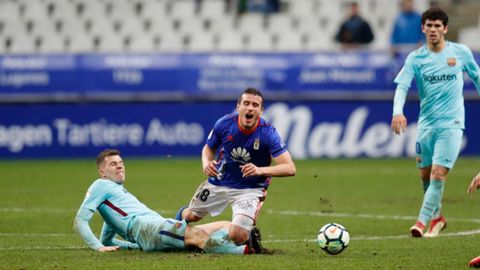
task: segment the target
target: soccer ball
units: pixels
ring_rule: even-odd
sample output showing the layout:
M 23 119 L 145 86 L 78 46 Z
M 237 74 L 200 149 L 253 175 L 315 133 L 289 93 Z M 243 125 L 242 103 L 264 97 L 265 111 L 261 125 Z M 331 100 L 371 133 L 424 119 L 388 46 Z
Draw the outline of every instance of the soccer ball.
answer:
M 345 227 L 339 224 L 335 223 L 328 223 L 321 228 L 318 234 L 317 238 L 317 242 L 321 249 L 327 252 L 328 254 L 335 255 L 340 253 L 348 246 L 350 238 L 349 234 Z

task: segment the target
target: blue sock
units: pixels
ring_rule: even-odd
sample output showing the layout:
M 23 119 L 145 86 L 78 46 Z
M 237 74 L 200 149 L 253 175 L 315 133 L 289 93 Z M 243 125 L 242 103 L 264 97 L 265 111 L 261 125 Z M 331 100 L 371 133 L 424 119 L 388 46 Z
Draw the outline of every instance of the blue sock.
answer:
M 423 189 L 424 194 L 427 190 L 430 184 L 430 180 L 422 180 L 423 188 Z M 440 202 L 439 207 L 436 208 L 433 215 L 433 219 L 438 218 L 440 215 L 441 204 Z
M 246 246 L 244 245 L 238 246 L 229 238 L 227 229 L 221 229 L 211 234 L 209 239 L 204 247 L 204 251 L 208 253 L 212 253 L 233 254 L 244 254 Z
M 183 211 L 189 206 L 182 206 L 177 212 L 175 218 L 177 220 L 181 221 L 183 219 L 182 216 Z
M 419 216 L 419 221 L 426 225 L 433 217 L 436 211 L 440 208 L 445 182 L 441 180 L 432 179 L 428 188 L 424 195 L 424 198 L 421 210 Z

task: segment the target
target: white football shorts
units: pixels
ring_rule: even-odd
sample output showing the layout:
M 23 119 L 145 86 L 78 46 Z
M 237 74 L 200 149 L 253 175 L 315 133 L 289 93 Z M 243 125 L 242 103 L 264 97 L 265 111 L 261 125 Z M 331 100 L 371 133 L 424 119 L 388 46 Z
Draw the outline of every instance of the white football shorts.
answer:
M 199 186 L 192 199 L 189 205 L 189 207 L 196 216 L 203 217 L 209 214 L 214 217 L 220 215 L 229 204 L 232 208 L 232 218 L 240 214 L 249 217 L 254 221 L 255 221 L 268 192 L 263 188 L 238 189 L 222 186 L 213 185 L 206 180 Z

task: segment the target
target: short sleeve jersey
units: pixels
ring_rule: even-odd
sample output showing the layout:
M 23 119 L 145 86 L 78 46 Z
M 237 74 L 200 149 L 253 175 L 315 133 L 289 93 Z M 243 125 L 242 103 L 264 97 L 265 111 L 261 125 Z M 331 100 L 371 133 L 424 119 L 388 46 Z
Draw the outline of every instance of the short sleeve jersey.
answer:
M 465 116 L 464 111 L 463 88 L 464 83 L 463 78 L 463 72 L 467 72 L 474 81 L 478 81 L 479 73 L 479 68 L 474 59 L 471 51 L 465 46 L 461 44 L 446 41 L 446 47 L 440 52 L 433 52 L 425 45 L 409 54 L 402 69 L 395 79 L 395 83 L 409 87 L 413 79 L 415 78 L 417 85 L 420 102 L 420 111 L 418 123 L 420 129 L 441 128 L 459 128 L 464 129 Z
M 225 115 L 217 121 L 209 135 L 206 143 L 210 148 L 219 150 L 217 169 L 220 173 L 220 177 L 209 177 L 209 182 L 215 185 L 225 186 L 242 189 L 245 188 L 256 188 L 260 187 L 267 188 L 270 182 L 270 177 L 260 176 L 243 177 L 240 166 L 248 163 L 252 163 L 258 167 L 270 166 L 272 157 L 277 157 L 287 151 L 276 129 L 261 117 L 256 127 L 248 131 L 241 129 L 238 124 L 238 113 Z

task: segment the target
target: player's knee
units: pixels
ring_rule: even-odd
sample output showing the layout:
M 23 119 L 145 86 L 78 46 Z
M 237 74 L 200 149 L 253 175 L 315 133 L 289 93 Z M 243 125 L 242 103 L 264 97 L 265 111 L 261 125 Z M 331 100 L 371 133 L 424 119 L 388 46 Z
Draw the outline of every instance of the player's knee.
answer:
M 430 177 L 430 179 L 445 180 L 446 180 L 447 175 L 448 173 L 448 169 L 443 167 L 439 167 L 432 169 Z
M 245 243 L 248 240 L 251 229 L 253 225 L 254 221 L 251 217 L 244 215 L 240 214 L 236 214 L 233 218 L 230 228 L 229 233 L 230 238 L 238 245 Z
M 231 225 L 230 228 L 229 232 L 229 236 L 234 243 L 238 245 L 242 245 L 243 244 L 248 240 L 250 231 L 246 229 L 235 225 Z

